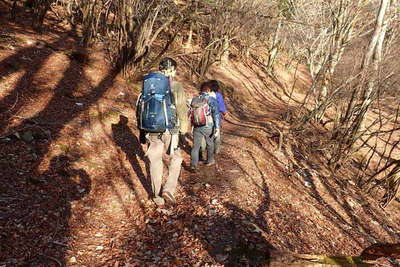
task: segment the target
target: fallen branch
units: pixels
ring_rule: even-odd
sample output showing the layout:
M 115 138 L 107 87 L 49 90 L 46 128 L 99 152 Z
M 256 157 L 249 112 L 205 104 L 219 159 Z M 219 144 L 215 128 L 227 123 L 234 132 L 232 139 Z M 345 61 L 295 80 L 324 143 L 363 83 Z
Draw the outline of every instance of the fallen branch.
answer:
M 51 256 L 48 256 L 46 255 L 41 254 L 39 255 L 45 258 L 47 258 L 57 263 L 58 265 L 58 266 L 62 267 L 63 266 L 61 262 L 57 259 Z
M 279 140 L 277 150 L 279 153 L 282 150 L 284 135 L 282 131 L 277 127 L 273 125 L 271 125 L 274 130 L 276 130 L 279 134 Z
M 69 246 L 61 242 L 56 241 L 52 240 L 54 241 L 50 241 L 49 243 L 60 246 L 64 247 L 68 247 Z
M 19 99 L 19 95 L 17 91 L 16 99 L 13 105 L 12 106 L 7 112 L 11 112 L 15 107 L 17 104 Z

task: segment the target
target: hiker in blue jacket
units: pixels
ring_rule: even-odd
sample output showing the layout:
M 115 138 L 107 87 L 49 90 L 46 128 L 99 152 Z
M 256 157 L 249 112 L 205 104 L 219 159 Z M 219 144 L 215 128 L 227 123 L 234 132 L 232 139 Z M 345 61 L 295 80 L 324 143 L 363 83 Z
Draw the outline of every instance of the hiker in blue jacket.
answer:
M 200 95 L 192 99 L 191 104 L 191 119 L 193 127 L 193 146 L 191 152 L 191 170 L 196 171 L 198 165 L 200 148 L 203 138 L 205 139 L 207 148 L 207 161 L 206 165 L 210 166 L 215 164 L 214 153 L 214 138 L 218 137 L 220 133 L 220 118 L 217 99 L 211 96 L 211 89 L 210 84 L 207 82 L 201 85 L 200 90 Z
M 220 115 L 220 128 L 222 128 L 222 122 L 225 116 L 227 111 L 222 94 L 219 92 L 220 88 L 218 81 L 214 80 L 210 80 L 212 81 L 209 81 L 209 86 L 211 91 L 214 92 L 217 100 L 219 113 Z M 215 136 L 214 143 L 214 151 L 216 155 L 220 152 L 221 140 L 221 130 L 219 134 L 220 135 Z

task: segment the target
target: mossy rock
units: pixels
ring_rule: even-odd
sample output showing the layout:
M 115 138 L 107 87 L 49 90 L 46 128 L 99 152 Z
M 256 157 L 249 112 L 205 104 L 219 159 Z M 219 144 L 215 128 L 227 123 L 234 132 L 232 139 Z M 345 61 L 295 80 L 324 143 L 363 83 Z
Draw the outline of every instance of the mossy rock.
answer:
M 59 144 L 57 145 L 60 150 L 65 154 L 68 154 L 69 153 L 71 149 L 69 145 L 65 144 Z
M 121 114 L 121 112 L 117 110 L 113 109 L 112 109 L 101 112 L 97 111 L 95 111 L 90 113 L 89 116 L 94 119 L 96 120 L 96 119 L 105 123 L 118 123 L 119 121 L 119 117 Z
M 24 41 L 20 38 L 10 34 L 0 34 L 0 43 L 7 43 L 14 44 L 23 42 Z

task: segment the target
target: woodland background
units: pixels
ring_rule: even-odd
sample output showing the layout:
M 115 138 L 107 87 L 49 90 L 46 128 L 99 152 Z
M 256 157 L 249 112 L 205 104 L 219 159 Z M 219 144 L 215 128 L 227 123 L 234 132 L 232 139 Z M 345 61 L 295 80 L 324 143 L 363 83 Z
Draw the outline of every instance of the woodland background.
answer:
M 5 28 L 0 33 L 0 48 L 15 53 L 1 58 L 1 81 L 5 83 L 20 71 L 26 71 L 12 89 L 4 89 L 0 99 L 0 139 L 4 144 L 1 165 L 10 188 L 2 189 L 3 216 L 8 219 L 10 207 L 22 205 L 22 200 L 12 196 L 12 182 L 23 187 L 12 171 L 22 167 L 27 161 L 13 158 L 15 154 L 25 155 L 26 146 L 30 147 L 31 162 L 22 175 L 30 184 L 47 184 L 43 177 L 63 176 L 80 177 L 78 192 L 89 192 L 91 181 L 87 171 L 71 168 L 71 160 L 82 156 L 75 155 L 71 145 L 56 145 L 62 154 L 46 160 L 52 149 L 51 140 L 63 135 L 68 124 L 82 112 L 73 108 L 60 110 L 60 99 L 68 98 L 77 103 L 93 105 L 105 97 L 127 98 L 126 103 L 117 108 L 87 113 L 88 117 L 101 120 L 122 114 L 132 108 L 143 73 L 156 68 L 161 57 L 169 56 L 178 60 L 180 70 L 184 70 L 184 79 L 194 89 L 201 82 L 225 71 L 234 74 L 232 67 L 235 63 L 254 72 L 236 78 L 237 87 L 222 79 L 223 92 L 228 101 L 231 114 L 227 130 L 236 125 L 259 131 L 250 141 L 260 146 L 267 140 L 272 140 L 275 153 L 290 154 L 296 159 L 286 164 L 287 172 L 293 172 L 306 179 L 305 186 L 314 189 L 307 179 L 311 176 L 309 169 L 322 173 L 327 177 L 349 181 L 357 188 L 341 186 L 343 194 L 367 195 L 383 209 L 393 205 L 397 207 L 400 182 L 400 103 L 399 92 L 400 66 L 397 59 L 400 52 L 399 2 L 395 0 L 341 0 L 333 1 L 285 0 L 273 1 L 251 0 L 157 0 L 54 0 L 1 0 L 2 9 L 0 14 Z M 37 108 L 32 116 L 24 116 L 22 111 L 32 103 L 41 101 L 39 96 L 26 90 L 30 86 L 39 86 L 49 77 L 61 72 L 63 59 L 58 59 L 59 63 L 50 66 L 46 75 L 36 77 L 46 57 L 55 52 L 73 62 L 53 91 L 46 109 Z M 130 132 L 121 118 L 119 123 L 112 124 L 115 142 L 134 168 L 139 169 L 141 165 L 133 159 L 135 155 L 145 158 L 140 151 L 133 155 L 125 147 L 123 130 Z M 74 91 L 82 83 L 77 79 L 85 70 L 85 66 L 94 67 L 94 62 L 104 64 L 92 84 L 88 81 L 83 82 L 87 88 Z M 275 118 L 262 110 L 272 104 L 272 96 L 279 95 L 279 116 Z M 13 241 L 25 242 L 33 237 L 19 239 L 5 234 L 4 251 L 11 251 Z M 127 93 L 112 89 L 116 77 L 133 92 Z M 53 175 L 50 167 L 47 171 L 41 170 L 43 162 L 64 170 Z M 30 36 L 24 48 L 14 32 L 24 33 Z M 67 33 L 65 40 L 51 41 L 50 34 Z M 215 262 L 224 262 L 223 253 L 219 252 L 213 256 Z M 30 144 L 37 139 L 48 140 L 36 148 Z M 10 231 L 17 226 L 6 223 L 0 229 Z M 68 195 L 59 199 L 69 203 L 77 197 Z M 41 258 L 57 263 L 61 261 L 48 255 Z M 32 260 L 32 256 L 23 255 L 19 262 Z M 381 210 L 378 217 L 395 216 Z M 131 141 L 132 152 L 141 145 Z M 72 126 L 78 128 L 87 127 L 83 122 Z M 144 176 L 144 166 L 136 176 Z M 79 134 L 71 132 L 66 135 L 72 138 Z M 274 161 L 272 157 L 264 156 L 265 160 Z M 268 98 L 257 98 L 266 93 Z M 89 149 L 87 153 L 100 153 Z M 240 89 L 242 85 L 250 91 Z M 271 89 L 273 84 L 279 89 Z M 68 212 L 72 209 L 68 203 Z

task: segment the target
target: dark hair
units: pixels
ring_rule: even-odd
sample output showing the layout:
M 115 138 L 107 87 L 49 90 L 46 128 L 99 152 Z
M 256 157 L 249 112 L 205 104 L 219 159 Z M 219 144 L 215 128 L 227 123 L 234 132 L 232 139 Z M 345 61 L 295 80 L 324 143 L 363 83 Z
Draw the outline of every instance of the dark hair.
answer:
M 214 92 L 218 92 L 220 88 L 219 84 L 217 80 L 211 80 L 207 83 L 209 83 L 209 88 L 212 89 L 210 90 Z
M 159 66 L 160 71 L 168 70 L 172 68 L 175 69 L 177 68 L 177 62 L 173 59 L 169 57 L 165 57 L 167 58 L 164 58 L 160 61 Z
M 200 92 L 206 92 L 208 88 L 209 89 L 210 89 L 210 85 L 209 82 L 203 82 L 200 87 Z

